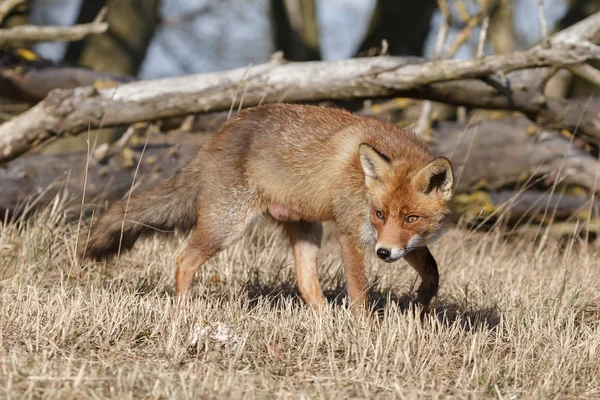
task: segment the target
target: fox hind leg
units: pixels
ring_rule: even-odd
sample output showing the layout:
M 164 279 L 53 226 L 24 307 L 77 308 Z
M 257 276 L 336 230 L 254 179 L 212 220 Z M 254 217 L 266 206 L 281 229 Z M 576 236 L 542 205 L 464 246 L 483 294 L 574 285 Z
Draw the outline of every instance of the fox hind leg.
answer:
M 320 249 L 323 231 L 322 224 L 318 223 L 300 221 L 283 223 L 284 228 L 290 240 L 293 250 L 296 268 L 298 285 L 299 290 L 304 301 L 315 309 L 322 307 L 326 302 L 318 279 L 317 266 L 318 253 Z
M 208 260 L 219 252 L 219 248 L 208 246 L 204 246 L 200 243 L 197 243 L 196 232 L 195 230 L 192 234 L 193 236 L 187 246 L 177 260 L 176 279 L 176 293 L 179 297 L 183 296 L 188 289 L 198 269 Z
M 198 213 L 197 222 L 190 235 L 187 246 L 177 260 L 176 279 L 176 294 L 180 296 L 184 295 L 191 283 L 196 273 L 203 264 L 225 248 L 239 240 L 248 228 L 256 219 L 260 212 L 254 209 L 253 205 L 250 201 L 233 202 L 236 204 L 219 204 L 210 206 L 211 202 L 205 201 Z M 220 213 L 215 211 L 226 209 L 235 210 L 235 212 L 224 212 Z

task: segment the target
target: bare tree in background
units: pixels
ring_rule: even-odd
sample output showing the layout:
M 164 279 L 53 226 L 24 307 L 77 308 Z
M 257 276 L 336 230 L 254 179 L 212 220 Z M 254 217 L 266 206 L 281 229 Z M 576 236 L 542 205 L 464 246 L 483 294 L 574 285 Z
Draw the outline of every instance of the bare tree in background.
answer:
M 359 49 L 359 53 L 365 53 L 374 48 L 380 48 L 383 39 L 389 44 L 387 50 L 390 55 L 421 55 L 425 41 L 429 32 L 432 13 L 437 7 L 436 0 L 378 0 L 372 16 L 368 31 Z
M 307 61 L 320 60 L 321 58 L 318 27 L 316 15 L 316 4 L 315 0 L 271 0 L 271 6 L 273 33 L 276 49 L 282 51 L 285 58 L 294 61 Z
M 110 27 L 106 33 L 86 38 L 83 42 L 71 44 L 67 52 L 66 60 L 81 65 L 92 67 L 96 70 L 118 74 L 135 76 L 142 62 L 156 26 L 159 21 L 157 6 L 160 0 L 109 0 L 105 2 L 108 7 L 107 21 Z M 102 2 L 86 2 L 82 9 L 77 23 L 85 23 L 89 18 L 93 18 L 94 12 Z

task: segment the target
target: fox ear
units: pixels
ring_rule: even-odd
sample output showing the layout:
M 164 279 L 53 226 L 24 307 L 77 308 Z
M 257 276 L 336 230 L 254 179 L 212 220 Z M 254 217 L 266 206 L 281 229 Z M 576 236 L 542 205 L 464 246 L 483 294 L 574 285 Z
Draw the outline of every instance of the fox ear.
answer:
M 384 178 L 390 174 L 390 162 L 388 157 L 380 153 L 367 143 L 361 143 L 359 147 L 360 160 L 365 176 L 365 183 L 367 187 L 373 185 L 376 181 Z
M 452 167 L 450 161 L 444 157 L 438 157 L 421 169 L 413 179 L 413 185 L 420 191 L 435 197 L 446 201 L 450 199 L 453 193 L 454 179 Z

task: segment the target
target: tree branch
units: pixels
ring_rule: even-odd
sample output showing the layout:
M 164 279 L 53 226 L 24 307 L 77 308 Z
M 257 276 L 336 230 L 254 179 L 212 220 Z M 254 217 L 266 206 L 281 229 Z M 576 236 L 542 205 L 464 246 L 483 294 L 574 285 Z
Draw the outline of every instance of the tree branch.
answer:
M 567 68 L 571 71 L 571 72 L 576 75 L 599 87 L 600 87 L 600 70 L 599 70 L 588 64 L 582 64 L 578 65 L 574 65 Z
M 70 41 L 75 41 L 80 40 L 91 34 L 100 34 L 106 32 L 108 28 L 108 23 L 102 21 L 106 13 L 106 8 L 103 8 L 94 21 L 90 23 L 77 25 L 68 27 L 52 26 L 40 26 L 24 25 L 6 29 L 0 29 L 0 45 L 11 41 L 28 42 Z
M 244 106 L 257 105 L 262 98 L 267 102 L 365 98 L 397 96 L 420 90 L 426 93 L 431 84 L 452 80 L 484 77 L 498 71 L 510 71 L 541 66 L 579 64 L 587 60 L 600 58 L 600 48 L 589 42 L 565 45 L 556 45 L 549 49 L 535 48 L 502 56 L 490 56 L 475 60 L 444 60 L 425 62 L 421 59 L 406 57 L 378 57 L 329 62 L 321 62 L 278 64 L 265 64 L 222 72 L 135 82 L 108 89 L 88 87 L 54 91 L 43 101 L 30 110 L 0 126 L 0 162 L 9 160 L 25 152 L 33 145 L 53 137 L 97 127 L 101 124 L 106 127 L 130 124 L 134 122 L 230 108 L 233 94 L 244 88 Z
M 538 0 L 538 11 L 541 30 L 542 40 L 542 47 L 546 48 L 550 47 L 550 42 L 548 34 L 547 24 L 545 15 L 544 4 L 544 0 Z
M 0 24 L 8 14 L 15 8 L 19 5 L 25 2 L 25 0 L 4 0 L 0 1 Z

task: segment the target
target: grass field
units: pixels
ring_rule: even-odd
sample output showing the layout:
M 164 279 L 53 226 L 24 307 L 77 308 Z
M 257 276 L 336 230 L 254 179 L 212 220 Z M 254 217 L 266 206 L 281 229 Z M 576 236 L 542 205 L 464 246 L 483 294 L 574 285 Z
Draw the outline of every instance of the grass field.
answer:
M 5 398 L 396 398 L 600 398 L 600 260 L 594 249 L 573 241 L 506 239 L 502 232 L 474 233 L 454 228 L 432 248 L 440 266 L 442 281 L 435 312 L 422 321 L 410 311 L 409 300 L 418 284 L 415 273 L 403 262 L 392 264 L 378 263 L 370 253 L 367 260 L 374 304 L 380 311 L 370 318 L 355 319 L 346 311 L 339 249 L 334 239 L 327 239 L 322 250 L 321 277 L 332 306 L 320 316 L 297 300 L 290 248 L 277 231 L 267 228 L 254 230 L 243 241 L 214 258 L 201 270 L 190 298 L 179 308 L 174 304 L 173 281 L 175 259 L 183 238 L 146 240 L 115 262 L 78 264 L 73 258 L 76 224 L 63 224 L 60 211 L 49 209 L 24 224 L 3 226 L 0 235 L 0 397 Z

